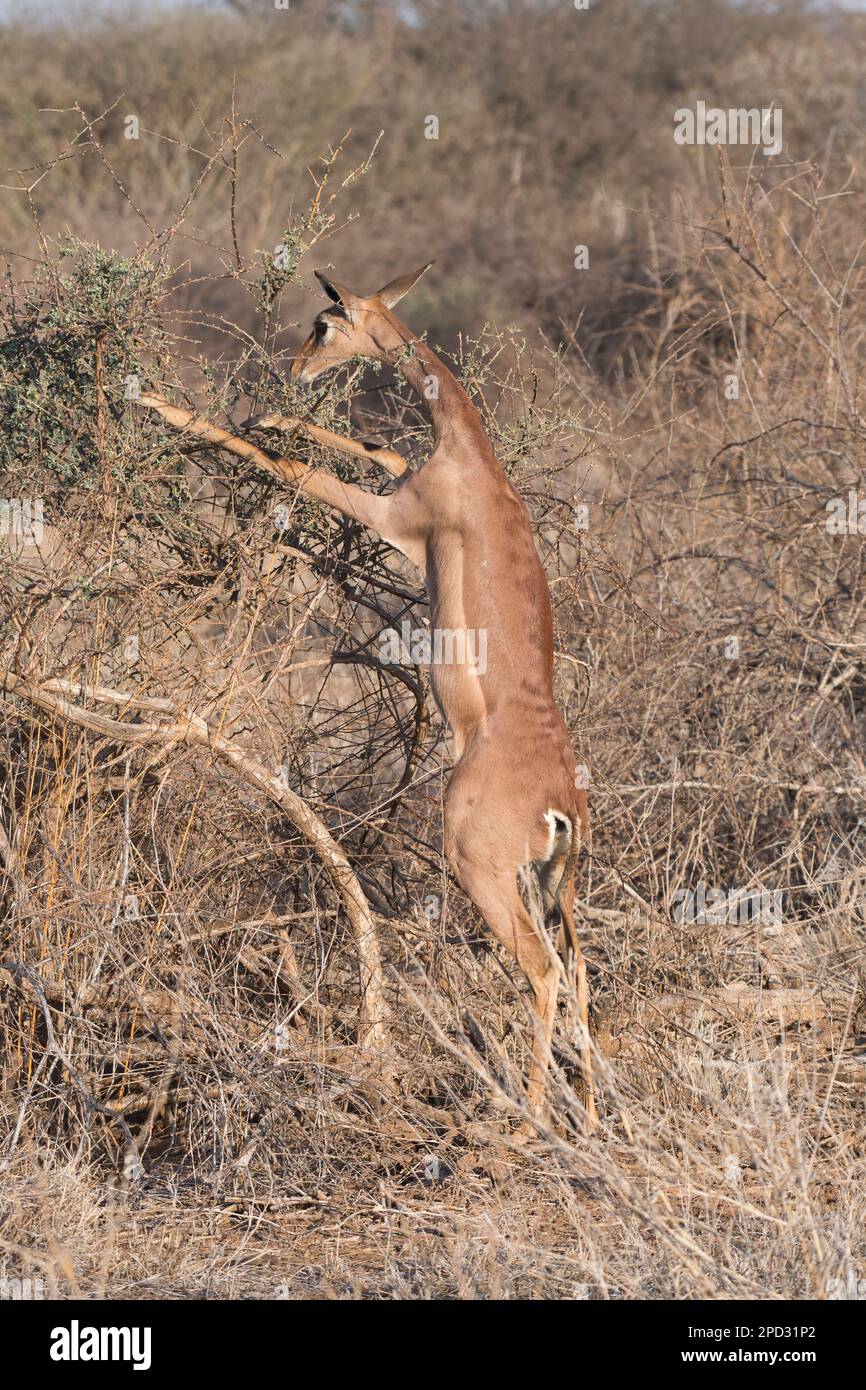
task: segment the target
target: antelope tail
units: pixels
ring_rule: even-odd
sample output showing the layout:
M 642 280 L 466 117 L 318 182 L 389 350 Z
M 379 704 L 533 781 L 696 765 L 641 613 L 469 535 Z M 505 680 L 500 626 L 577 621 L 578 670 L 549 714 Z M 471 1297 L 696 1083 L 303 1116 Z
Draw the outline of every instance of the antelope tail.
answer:
M 557 909 L 560 892 L 574 856 L 574 829 L 571 819 L 563 813 L 550 809 L 544 815 L 550 829 L 550 842 L 547 856 L 534 864 L 538 880 L 545 923 L 549 925 Z

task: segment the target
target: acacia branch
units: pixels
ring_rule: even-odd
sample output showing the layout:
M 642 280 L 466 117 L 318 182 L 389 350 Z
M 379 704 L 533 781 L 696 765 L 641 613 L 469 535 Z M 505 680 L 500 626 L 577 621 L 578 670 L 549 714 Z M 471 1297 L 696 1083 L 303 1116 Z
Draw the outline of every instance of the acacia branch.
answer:
M 298 831 L 306 838 L 328 871 L 344 905 L 353 932 L 361 980 L 359 1043 L 368 1048 L 382 1047 L 387 1039 L 388 1012 L 384 994 L 379 944 L 369 905 L 346 855 L 306 802 L 255 758 L 212 730 L 200 716 L 175 709 L 168 700 L 147 701 L 104 687 L 79 685 L 58 680 L 37 684 L 14 672 L 0 672 L 0 688 L 55 716 L 113 740 L 130 745 L 161 744 L 164 750 L 181 743 L 206 748 L 279 806 Z M 72 692 L 95 703 L 136 706 L 172 716 L 171 723 L 127 723 L 70 702 L 65 695 Z

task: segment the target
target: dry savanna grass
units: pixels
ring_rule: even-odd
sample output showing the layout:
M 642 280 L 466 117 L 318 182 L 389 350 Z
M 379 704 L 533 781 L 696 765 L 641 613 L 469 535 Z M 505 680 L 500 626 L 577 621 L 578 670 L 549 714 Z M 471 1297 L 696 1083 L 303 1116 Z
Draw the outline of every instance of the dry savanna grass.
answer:
M 626 33 L 617 0 L 591 14 L 578 47 L 560 8 L 420 5 L 415 22 L 386 6 L 325 26 L 303 5 L 292 48 L 274 40 L 273 16 L 178 12 L 141 42 L 140 19 L 54 34 L 11 26 L 5 59 L 19 75 L 0 217 L 7 266 L 0 338 L 2 560 L 0 630 L 0 1271 L 67 1298 L 832 1298 L 864 1269 L 866 648 L 864 611 L 863 133 L 848 115 L 861 23 L 789 10 L 787 27 L 748 7 L 648 6 Z M 574 1001 L 564 991 L 556 1030 L 552 1123 L 519 1132 L 532 1023 L 525 987 L 452 880 L 441 847 L 442 794 L 451 756 L 423 666 L 383 660 L 383 632 L 426 617 L 420 577 L 383 542 L 300 495 L 267 465 L 276 450 L 385 490 L 388 476 L 305 435 L 256 432 L 249 421 L 275 410 L 424 459 L 430 431 L 398 373 L 363 368 L 300 389 L 287 378 L 291 352 L 312 316 L 311 266 L 331 262 L 362 291 L 437 254 L 437 264 L 404 311 L 459 372 L 532 515 L 555 609 L 558 696 L 588 774 L 594 839 L 578 873 L 578 918 L 589 963 L 601 1127 L 587 1137 L 576 1088 Z M 782 103 L 785 151 L 675 146 L 672 111 L 696 98 Z M 259 467 L 141 407 L 151 389 L 265 449 Z M 339 70 L 351 47 L 351 79 L 310 101 L 316 71 Z M 196 113 L 188 101 L 191 44 L 209 77 Z M 136 92 L 115 109 L 132 39 L 140 59 Z M 141 141 L 123 140 L 125 106 L 142 108 Z M 425 142 L 423 117 L 441 102 L 441 142 Z M 519 69 L 544 48 L 548 89 Z M 377 989 L 389 1015 L 384 1036 L 370 1024 Z M 591 274 L 574 269 L 576 242 L 589 245 Z M 376 84 L 396 64 L 415 82 Z

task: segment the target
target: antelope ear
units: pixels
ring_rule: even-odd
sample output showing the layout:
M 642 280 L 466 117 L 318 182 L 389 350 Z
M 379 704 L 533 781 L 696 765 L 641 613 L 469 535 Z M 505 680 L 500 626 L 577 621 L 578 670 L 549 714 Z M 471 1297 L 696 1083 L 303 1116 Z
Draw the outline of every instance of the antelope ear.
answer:
M 357 298 L 344 286 L 337 282 L 330 279 L 323 271 L 317 269 L 313 271 L 328 296 L 331 300 L 345 308 L 349 308 Z
M 388 309 L 393 308 L 414 286 L 420 278 L 430 267 L 435 262 L 431 260 L 413 273 L 395 279 L 380 289 L 375 297 L 381 300 Z

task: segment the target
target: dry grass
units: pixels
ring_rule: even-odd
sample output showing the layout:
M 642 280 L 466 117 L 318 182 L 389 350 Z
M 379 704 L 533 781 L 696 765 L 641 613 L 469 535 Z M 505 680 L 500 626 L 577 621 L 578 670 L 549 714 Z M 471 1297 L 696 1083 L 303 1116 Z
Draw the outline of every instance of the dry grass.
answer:
M 20 248 L 35 246 L 35 261 L 17 260 L 3 312 L 2 496 L 45 498 L 41 548 L 12 544 L 4 567 L 0 657 L 8 681 L 0 707 L 0 1260 L 8 1273 L 39 1274 L 60 1297 L 820 1298 L 864 1262 L 863 1069 L 866 1068 L 863 536 L 828 534 L 826 503 L 855 489 L 863 497 L 862 136 L 848 126 L 821 156 L 820 106 L 791 119 L 784 158 L 744 166 L 668 150 L 652 174 L 677 196 L 626 214 L 627 236 L 597 235 L 606 273 L 586 292 L 577 273 L 555 301 L 530 295 L 526 326 L 543 331 L 480 330 L 484 316 L 506 322 L 525 294 L 516 266 L 554 282 L 541 263 L 553 241 L 523 206 L 513 228 L 519 250 L 497 268 L 500 297 L 482 315 L 444 273 L 407 305 L 406 319 L 441 330 L 533 515 L 555 603 L 560 698 L 591 776 L 593 850 L 578 889 L 588 953 L 604 1123 L 591 1139 L 582 1136 L 566 999 L 558 1032 L 554 1125 L 518 1143 L 522 1074 L 531 1027 L 521 982 L 486 940 L 441 857 L 441 790 L 450 765 L 424 673 L 377 660 L 382 628 L 424 615 L 418 578 L 382 544 L 204 443 L 183 439 L 123 398 L 130 373 L 236 427 L 263 409 L 306 411 L 312 405 L 284 380 L 287 341 L 279 330 L 311 245 L 346 271 L 363 226 L 372 238 L 369 173 L 341 187 L 368 149 L 361 139 L 334 161 L 318 202 L 286 218 L 273 237 L 255 222 L 269 154 L 239 112 L 219 127 L 221 150 L 182 224 L 190 152 L 178 145 L 176 197 L 138 199 L 155 233 L 125 221 L 128 255 L 53 240 L 68 162 L 51 167 Z M 311 839 L 313 824 L 327 826 L 354 868 L 375 917 L 392 1020 L 386 1048 L 359 1047 L 359 972 L 345 896 Z M 357 373 L 313 398 L 321 424 L 373 434 L 420 460 L 427 427 L 397 379 Z M 772 921 L 677 921 L 679 892 L 703 884 L 733 895 L 767 892 L 779 910 Z M 93 148 L 74 166 L 80 232 L 124 221 L 121 190 Z M 186 716 L 202 720 L 238 757 L 222 757 L 179 727 Z M 293 262 L 285 272 L 255 252 L 284 236 Z M 614 160 L 631 209 L 641 203 L 633 165 Z M 248 772 L 251 758 L 292 790 L 296 803 Z M 498 41 L 528 44 L 529 6 Z M 763 39 L 758 19 L 746 69 L 783 42 Z M 420 195 L 390 164 L 394 203 Z M 649 88 L 669 125 L 679 99 Z M 371 486 L 388 486 L 371 468 L 343 463 Z M 293 455 L 327 457 L 311 443 L 290 442 Z M 426 51 L 431 74 L 453 51 Z M 212 220 L 199 248 L 199 205 Z M 339 231 L 353 205 L 366 217 Z

